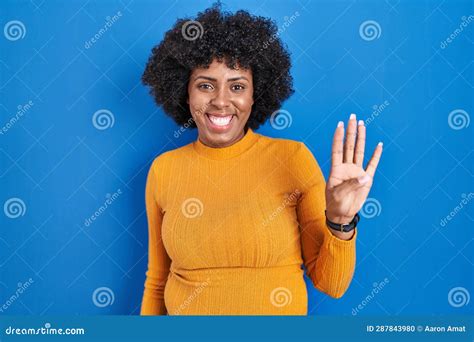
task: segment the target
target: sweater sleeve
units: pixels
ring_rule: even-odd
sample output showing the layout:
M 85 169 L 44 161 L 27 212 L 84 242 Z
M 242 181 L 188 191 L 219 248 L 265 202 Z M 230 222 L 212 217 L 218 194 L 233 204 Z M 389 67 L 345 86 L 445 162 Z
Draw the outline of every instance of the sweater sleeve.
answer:
M 295 155 L 296 161 L 294 165 L 298 187 L 301 192 L 297 206 L 297 215 L 300 228 L 302 253 L 303 261 L 309 277 L 316 288 L 330 296 L 336 298 L 341 298 L 351 284 L 355 268 L 357 227 L 353 237 L 349 240 L 342 240 L 333 235 L 325 223 L 325 211 L 326 207 L 325 194 L 325 187 L 326 183 L 320 167 L 311 152 L 304 143 L 300 143 Z
M 146 184 L 145 199 L 148 227 L 149 240 L 148 249 L 148 268 L 146 272 L 146 278 L 144 286 L 144 292 L 141 305 L 140 315 L 166 315 L 167 312 L 164 301 L 164 290 L 169 272 L 170 263 L 170 259 L 166 251 L 161 238 L 161 230 L 163 214 L 161 209 L 156 199 L 157 183 L 156 162 L 153 162 L 148 173 Z

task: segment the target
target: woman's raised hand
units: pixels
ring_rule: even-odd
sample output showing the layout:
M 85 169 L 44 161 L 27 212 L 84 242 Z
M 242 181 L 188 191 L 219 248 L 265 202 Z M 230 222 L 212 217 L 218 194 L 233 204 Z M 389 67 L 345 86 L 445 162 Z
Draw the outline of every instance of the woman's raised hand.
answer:
M 333 140 L 332 151 L 332 161 L 330 174 L 326 186 L 326 214 L 329 220 L 336 223 L 347 224 L 353 219 L 355 215 L 362 207 L 368 195 L 373 183 L 373 178 L 382 153 L 382 142 L 378 144 L 365 170 L 363 167 L 366 133 L 366 128 L 362 119 L 357 123 L 355 114 L 352 114 L 349 119 L 346 136 L 344 142 L 344 123 L 340 121 L 335 131 Z

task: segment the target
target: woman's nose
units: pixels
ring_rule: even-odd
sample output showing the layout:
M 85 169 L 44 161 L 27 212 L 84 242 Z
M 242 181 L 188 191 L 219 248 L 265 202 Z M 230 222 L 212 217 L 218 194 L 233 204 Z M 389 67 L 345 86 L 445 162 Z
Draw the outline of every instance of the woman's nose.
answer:
M 228 107 L 230 103 L 230 99 L 229 95 L 224 88 L 215 93 L 215 95 L 211 102 L 214 106 L 221 108 L 226 107 Z

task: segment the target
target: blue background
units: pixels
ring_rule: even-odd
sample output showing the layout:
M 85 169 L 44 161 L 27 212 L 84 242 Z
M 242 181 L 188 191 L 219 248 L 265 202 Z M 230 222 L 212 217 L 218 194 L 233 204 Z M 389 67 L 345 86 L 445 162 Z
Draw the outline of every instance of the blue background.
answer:
M 177 138 L 173 134 L 179 128 L 157 108 L 140 79 L 151 49 L 179 17 L 191 16 L 210 5 L 209 1 L 2 1 L 1 28 L 14 19 L 24 23 L 25 37 L 10 41 L 5 33 L 0 38 L 0 126 L 5 127 L 20 107 L 32 100 L 33 106 L 0 136 L 0 206 L 12 198 L 20 198 L 24 204 L 23 215 L 13 219 L 0 210 L 0 307 L 30 278 L 34 281 L 2 314 L 139 314 L 147 260 L 147 227 L 144 200 L 145 177 L 151 162 L 158 154 L 194 141 L 198 132 L 188 130 Z M 370 196 L 376 215 L 366 214 L 360 226 L 357 244 L 357 266 L 352 284 L 343 299 L 332 299 L 309 286 L 309 315 L 349 315 L 370 294 L 375 284 L 389 281 L 357 314 L 472 314 L 472 301 L 456 308 L 447 301 L 450 290 L 461 286 L 466 296 L 473 291 L 473 213 L 470 201 L 444 226 L 439 223 L 473 190 L 473 124 L 466 123 L 473 111 L 473 25 L 472 21 L 444 49 L 440 44 L 460 26 L 463 17 L 474 14 L 473 2 L 463 1 L 227 1 L 223 8 L 233 11 L 242 8 L 274 19 L 280 28 L 296 11 L 300 14 L 280 35 L 291 51 L 296 92 L 282 107 L 291 114 L 292 126 L 278 131 L 268 123 L 257 131 L 262 134 L 305 141 L 328 177 L 331 140 L 336 121 L 346 120 L 352 111 L 368 123 L 367 159 L 378 141 L 384 141 L 384 152 Z M 93 114 L 103 108 L 113 113 L 114 125 L 99 131 L 92 123 Z M 358 28 L 369 19 L 380 24 L 379 38 L 365 41 Z M 103 286 L 113 292 L 114 302 L 104 307 L 94 305 L 93 292 Z M 84 46 L 105 24 L 106 18 L 120 11 L 122 15 L 89 49 Z M 83 223 L 119 188 L 121 195 L 88 227 Z M 463 127 L 455 130 L 448 122 L 449 113 L 457 109 L 465 110 Z M 374 107 L 386 103 L 383 110 L 374 116 Z

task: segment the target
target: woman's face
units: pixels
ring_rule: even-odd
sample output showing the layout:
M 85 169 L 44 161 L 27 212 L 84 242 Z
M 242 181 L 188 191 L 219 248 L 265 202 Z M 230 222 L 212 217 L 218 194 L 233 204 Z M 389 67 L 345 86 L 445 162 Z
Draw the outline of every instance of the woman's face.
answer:
M 197 125 L 199 138 L 204 144 L 213 147 L 224 147 L 229 146 L 241 139 L 244 135 L 244 127 L 250 115 L 253 103 L 253 80 L 251 71 L 243 69 L 229 69 L 225 63 L 221 63 L 214 60 L 208 68 L 197 68 L 192 71 L 188 85 L 188 101 L 193 119 Z

